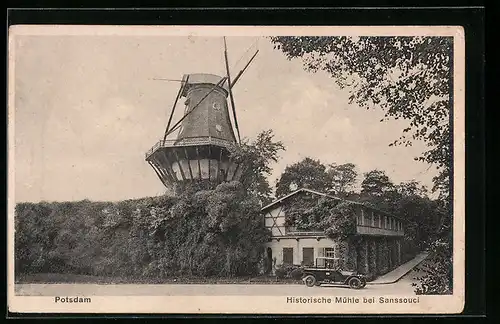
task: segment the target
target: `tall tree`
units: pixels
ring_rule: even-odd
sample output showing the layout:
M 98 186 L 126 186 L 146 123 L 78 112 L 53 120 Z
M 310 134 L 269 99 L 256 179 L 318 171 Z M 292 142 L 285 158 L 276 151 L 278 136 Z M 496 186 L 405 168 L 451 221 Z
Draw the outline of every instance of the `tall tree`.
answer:
M 256 195 L 262 204 L 268 204 L 272 199 L 272 190 L 268 182 L 267 177 L 272 171 L 271 164 L 278 161 L 280 151 L 286 150 L 281 141 L 275 141 L 272 130 L 267 130 L 259 133 L 256 139 L 252 141 L 248 139 L 243 139 L 241 143 L 230 148 L 231 158 L 244 166 L 241 178 L 241 182 L 244 188 L 248 190 L 250 194 Z
M 361 184 L 360 200 L 391 213 L 394 213 L 396 208 L 399 197 L 394 184 L 384 171 L 378 170 L 373 170 L 364 174 L 364 178 Z
M 413 196 L 426 197 L 428 193 L 428 192 L 427 188 L 415 180 L 411 180 L 409 181 L 403 182 L 397 185 L 396 186 L 395 188 L 400 195 L 405 196 Z
M 329 165 L 327 172 L 328 177 L 331 184 L 331 191 L 335 194 L 341 197 L 347 196 L 353 189 L 357 179 L 358 173 L 357 175 L 356 166 L 352 163 L 339 164 L 341 165 L 333 164 Z
M 451 147 L 452 135 L 449 119 L 453 101 L 453 37 L 295 37 L 271 37 L 272 43 L 286 55 L 288 59 L 302 58 L 306 70 L 313 72 L 323 70 L 330 74 L 337 85 L 350 91 L 352 101 L 365 108 L 380 108 L 386 113 L 381 122 L 390 118 L 409 120 L 409 126 L 402 130 L 401 137 L 395 140 L 392 145 L 411 145 L 413 139 L 423 140 L 428 146 L 428 150 L 416 159 L 435 165 L 440 172 L 434 179 L 434 190 L 438 190 L 442 199 L 449 200 L 449 186 L 452 157 Z
M 364 174 L 364 178 L 361 184 L 362 189 L 360 193 L 373 196 L 381 196 L 387 193 L 395 191 L 395 186 L 388 176 L 386 175 L 384 171 L 378 170 L 373 170 Z
M 304 188 L 308 188 L 322 192 L 329 190 L 329 183 L 326 171 L 326 166 L 319 161 L 307 157 L 301 161 L 291 165 L 287 166 L 276 184 L 276 196 L 281 197 L 286 195 L 297 189 Z

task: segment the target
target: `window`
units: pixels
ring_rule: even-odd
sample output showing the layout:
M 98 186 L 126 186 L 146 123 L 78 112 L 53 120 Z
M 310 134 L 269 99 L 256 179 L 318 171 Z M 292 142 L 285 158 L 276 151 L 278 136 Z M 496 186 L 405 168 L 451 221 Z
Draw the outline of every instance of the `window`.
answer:
M 358 225 L 362 225 L 362 215 L 363 211 L 361 209 L 361 214 L 357 214 L 357 223 Z
M 303 265 L 313 265 L 314 263 L 314 248 L 307 247 L 304 247 L 302 253 L 303 251 L 303 259 L 302 261 Z
M 378 215 L 378 227 L 381 228 L 382 228 L 382 216 L 380 215 Z
M 364 221 L 365 217 L 364 215 L 364 211 L 365 210 L 361 209 L 361 225 L 364 225 Z
M 324 256 L 326 257 L 330 257 L 334 258 L 336 254 L 335 253 L 335 248 L 333 247 L 329 248 L 324 248 Z
M 283 264 L 293 264 L 293 248 L 283 248 Z
M 374 227 L 375 227 L 375 216 L 373 211 L 372 210 L 371 217 L 371 226 Z
M 322 267 L 333 268 L 338 265 L 338 260 L 318 259 L 318 263 L 317 265 L 318 267 Z M 321 254 L 325 257 L 332 258 L 336 258 L 336 251 L 335 246 L 333 247 L 329 247 L 321 249 Z

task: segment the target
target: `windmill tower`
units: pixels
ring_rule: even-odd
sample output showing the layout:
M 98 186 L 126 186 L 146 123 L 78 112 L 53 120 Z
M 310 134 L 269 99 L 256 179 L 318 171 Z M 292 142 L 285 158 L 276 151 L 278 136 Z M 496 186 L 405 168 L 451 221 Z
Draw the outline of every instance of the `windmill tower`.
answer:
M 243 73 L 248 67 L 257 54 L 257 50 L 241 71 L 231 80 L 228 61 L 226 41 L 224 37 L 224 49 L 226 76 L 221 76 L 210 74 L 192 74 L 184 75 L 181 81 L 181 85 L 173 105 L 163 138 L 158 142 L 146 153 L 145 158 L 166 188 L 175 188 L 180 185 L 195 183 L 217 184 L 226 181 L 240 180 L 243 166 L 230 159 L 229 148 L 240 142 L 240 137 L 232 89 Z M 185 97 L 185 107 L 183 116 L 172 125 L 172 121 L 178 101 Z M 228 97 L 232 109 L 234 124 L 234 129 L 230 119 Z M 179 130 L 176 139 L 167 139 L 175 130 Z

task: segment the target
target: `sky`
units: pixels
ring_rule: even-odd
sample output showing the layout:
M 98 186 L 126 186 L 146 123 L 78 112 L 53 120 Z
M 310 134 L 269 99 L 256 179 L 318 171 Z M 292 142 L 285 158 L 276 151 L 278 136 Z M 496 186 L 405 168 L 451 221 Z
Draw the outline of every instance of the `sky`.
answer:
M 115 201 L 163 194 L 165 189 L 144 157 L 145 152 L 162 138 L 171 108 L 179 87 L 179 83 L 153 80 L 157 78 L 181 79 L 187 73 L 209 73 L 225 75 L 222 37 L 49 35 L 22 35 L 15 38 L 14 102 L 15 152 L 15 201 L 70 201 L 86 199 L 104 201 Z M 349 92 L 336 87 L 333 80 L 324 72 L 311 73 L 304 70 L 300 60 L 289 60 L 264 37 L 227 37 L 231 74 L 236 75 L 253 53 L 248 47 L 259 48 L 259 53 L 233 89 L 241 136 L 252 139 L 263 130 L 272 129 L 276 140 L 281 140 L 286 147 L 269 178 L 272 186 L 287 166 L 308 157 L 327 163 L 355 163 L 359 174 L 375 169 L 384 170 L 394 182 L 416 180 L 431 188 L 436 170 L 424 163 L 413 160 L 425 150 L 424 144 L 416 142 L 412 147 L 388 147 L 409 123 L 403 120 L 379 122 L 384 113 L 378 109 L 366 110 L 348 102 Z

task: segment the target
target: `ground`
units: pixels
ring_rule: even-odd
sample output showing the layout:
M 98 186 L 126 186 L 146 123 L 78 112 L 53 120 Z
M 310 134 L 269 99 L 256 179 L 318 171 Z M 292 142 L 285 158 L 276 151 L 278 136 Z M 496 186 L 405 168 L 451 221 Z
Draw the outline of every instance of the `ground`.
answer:
M 294 284 L 217 284 L 213 285 L 205 284 L 122 284 L 109 285 L 89 284 L 15 284 L 16 295 L 55 296 L 175 296 L 198 296 L 209 295 L 213 296 L 234 295 L 261 296 L 278 296 L 337 295 L 341 296 L 386 295 L 414 295 L 414 288 L 410 284 L 418 281 L 414 278 L 420 274 L 417 270 L 413 270 L 395 283 L 389 284 L 368 285 L 363 289 L 357 290 L 341 287 L 324 286 L 309 288 L 304 285 Z

